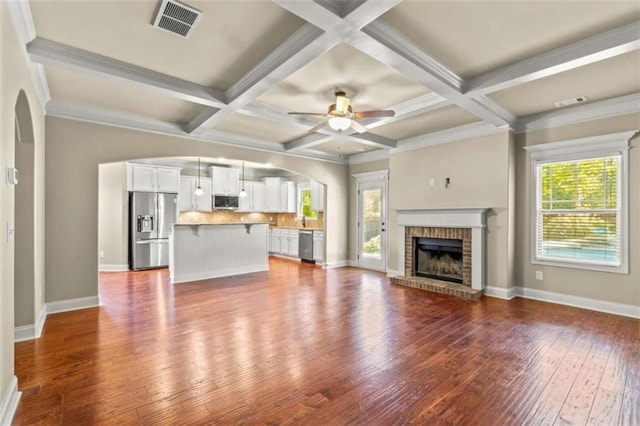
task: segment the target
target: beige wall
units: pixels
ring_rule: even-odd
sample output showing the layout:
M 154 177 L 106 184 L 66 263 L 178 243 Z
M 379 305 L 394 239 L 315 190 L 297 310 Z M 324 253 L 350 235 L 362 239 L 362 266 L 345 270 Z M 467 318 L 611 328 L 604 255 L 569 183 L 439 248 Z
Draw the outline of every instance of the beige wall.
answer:
M 352 176 L 355 174 L 362 173 L 385 170 L 389 170 L 389 163 L 388 159 L 359 164 L 354 164 L 349 166 L 349 201 L 348 205 L 349 229 L 349 237 L 348 242 L 349 246 L 348 253 L 348 259 L 355 264 L 357 257 L 357 227 L 353 226 L 357 220 L 356 216 L 357 214 L 357 180 Z
M 99 165 L 99 174 L 98 225 L 98 248 L 99 264 L 114 267 L 128 265 L 128 235 L 127 231 L 128 215 L 127 211 L 128 205 L 128 198 L 126 184 L 126 172 L 125 163 L 120 162 Z M 100 258 L 100 252 L 104 254 Z
M 47 117 L 46 174 L 46 298 L 49 302 L 97 295 L 98 243 L 98 164 L 153 157 L 193 156 L 212 157 L 223 156 L 227 158 L 258 162 L 269 162 L 276 168 L 285 169 L 326 184 L 325 235 L 327 250 L 327 261 L 329 265 L 346 261 L 348 223 L 346 215 L 348 195 L 348 170 L 344 165 L 212 143 L 155 134 L 52 117 Z
M 487 269 L 486 284 L 490 286 L 506 288 L 511 285 L 513 271 L 509 265 L 511 241 L 510 227 L 513 223 L 513 206 L 509 198 L 509 182 L 513 179 L 511 162 L 513 140 L 508 130 L 496 134 L 478 138 L 437 145 L 420 149 L 396 153 L 391 156 L 389 162 L 390 175 L 389 180 L 390 203 L 389 240 L 390 249 L 389 270 L 398 271 L 398 226 L 396 209 L 490 208 L 487 217 L 486 249 L 487 253 Z M 445 188 L 444 182 L 447 177 L 451 178 L 449 188 Z M 428 184 L 432 177 L 436 183 L 433 188 Z
M 15 105 L 19 91 L 24 90 L 28 100 L 34 125 L 35 144 L 34 149 L 35 164 L 34 185 L 34 219 L 35 223 L 34 242 L 34 278 L 35 284 L 33 305 L 37 315 L 43 307 L 43 251 L 44 223 L 43 208 L 44 194 L 43 190 L 44 114 L 34 90 L 26 60 L 26 55 L 17 38 L 6 2 L 0 2 L 0 165 L 3 175 L 0 181 L 0 224 L 2 231 L 0 242 L 0 398 L 4 397 L 14 371 L 14 256 L 20 256 L 20 252 L 15 254 L 14 241 L 6 241 L 6 223 L 15 223 L 15 188 L 7 183 L 4 174 L 7 166 L 15 166 L 14 133 L 14 118 Z
M 640 256 L 640 138 L 636 137 L 632 140 L 629 152 L 629 275 L 538 265 L 532 265 L 531 260 L 531 170 L 529 157 L 522 147 L 532 145 L 585 137 L 640 129 L 640 113 L 533 132 L 517 136 L 517 212 L 516 231 L 518 236 L 516 247 L 516 284 L 528 288 L 618 303 L 640 306 L 640 273 L 638 268 Z M 542 271 L 544 276 L 542 281 L 535 280 L 535 271 Z

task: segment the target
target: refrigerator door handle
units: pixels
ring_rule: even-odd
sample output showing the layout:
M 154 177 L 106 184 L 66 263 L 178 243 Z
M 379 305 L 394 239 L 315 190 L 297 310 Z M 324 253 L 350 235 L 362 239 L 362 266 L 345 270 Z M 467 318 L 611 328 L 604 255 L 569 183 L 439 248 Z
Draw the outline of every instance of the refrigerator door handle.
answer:
M 155 240 L 139 240 L 135 242 L 135 244 L 140 245 L 147 245 L 151 244 L 155 242 Z

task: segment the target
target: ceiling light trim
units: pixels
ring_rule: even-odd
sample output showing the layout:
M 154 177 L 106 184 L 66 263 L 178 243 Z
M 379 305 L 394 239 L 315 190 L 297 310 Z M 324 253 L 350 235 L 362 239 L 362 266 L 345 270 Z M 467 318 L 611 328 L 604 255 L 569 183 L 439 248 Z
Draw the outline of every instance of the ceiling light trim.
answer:
M 151 88 L 176 98 L 208 106 L 222 107 L 226 105 L 226 100 L 223 92 L 141 67 L 99 55 L 80 49 L 38 37 L 27 45 L 27 51 L 32 61 L 45 65 L 68 69 L 88 75 L 98 76 L 108 80 L 125 81 L 141 85 L 147 88 Z

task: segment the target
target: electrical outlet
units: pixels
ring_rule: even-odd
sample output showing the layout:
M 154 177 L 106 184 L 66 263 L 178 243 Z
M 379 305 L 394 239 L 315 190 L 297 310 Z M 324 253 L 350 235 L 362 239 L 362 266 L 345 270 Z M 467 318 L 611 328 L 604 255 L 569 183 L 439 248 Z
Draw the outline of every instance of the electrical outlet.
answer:
M 102 258 L 106 257 L 105 256 L 105 253 L 102 249 L 99 253 L 99 257 Z
M 12 241 L 14 240 L 15 236 L 15 230 L 14 226 L 12 222 L 7 222 L 6 233 L 7 242 Z
M 543 280 L 543 272 L 541 271 L 535 271 L 535 276 L 536 280 Z
M 435 179 L 433 178 L 432 177 L 429 181 L 429 185 L 432 187 L 436 186 L 435 185 Z

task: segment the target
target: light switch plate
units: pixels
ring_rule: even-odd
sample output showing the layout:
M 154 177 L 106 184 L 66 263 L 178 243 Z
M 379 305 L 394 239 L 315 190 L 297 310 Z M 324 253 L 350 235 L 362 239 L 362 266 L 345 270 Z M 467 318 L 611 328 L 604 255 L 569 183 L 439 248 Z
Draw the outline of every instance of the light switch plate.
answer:
M 14 167 L 7 166 L 7 183 L 11 185 L 16 185 L 18 182 L 18 170 Z
M 13 241 L 15 237 L 15 230 L 14 226 L 12 222 L 7 222 L 6 229 L 6 234 L 7 242 Z

